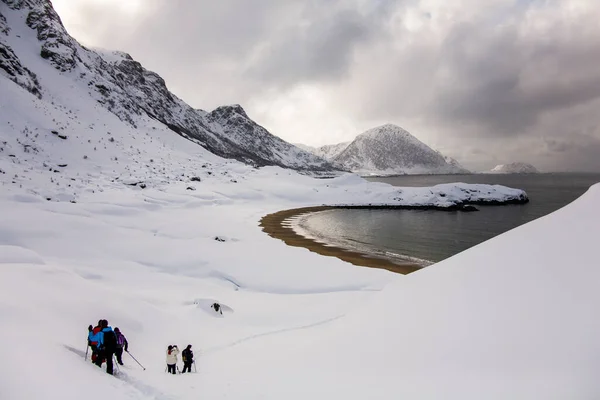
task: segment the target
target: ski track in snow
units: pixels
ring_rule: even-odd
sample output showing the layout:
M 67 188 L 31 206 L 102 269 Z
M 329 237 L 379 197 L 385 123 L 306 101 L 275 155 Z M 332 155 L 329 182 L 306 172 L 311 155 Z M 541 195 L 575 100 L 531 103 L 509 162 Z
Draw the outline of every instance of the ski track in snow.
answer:
M 224 345 L 216 346 L 202 351 L 201 354 L 206 355 L 230 348 L 249 341 L 252 340 L 274 335 L 290 332 L 308 329 L 319 326 L 327 324 L 342 318 L 346 315 L 342 314 L 337 316 L 313 323 L 301 326 L 297 326 L 288 328 L 284 328 L 262 333 L 249 336 Z

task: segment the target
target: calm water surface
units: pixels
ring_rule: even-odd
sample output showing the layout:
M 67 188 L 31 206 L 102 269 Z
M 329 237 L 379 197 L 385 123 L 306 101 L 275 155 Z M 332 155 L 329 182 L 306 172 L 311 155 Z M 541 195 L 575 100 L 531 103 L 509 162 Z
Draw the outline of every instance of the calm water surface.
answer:
M 477 206 L 481 211 L 472 213 L 425 210 L 329 210 L 302 217 L 296 224 L 301 233 L 326 243 L 390 258 L 413 259 L 425 265 L 442 260 L 525 223 L 548 214 L 568 204 L 580 196 L 592 185 L 600 181 L 600 174 L 533 174 L 495 175 L 480 174 L 476 175 L 426 175 L 383 178 L 369 178 L 369 180 L 388 183 L 395 186 L 414 187 L 456 182 L 498 184 L 526 190 L 531 202 L 525 205 Z

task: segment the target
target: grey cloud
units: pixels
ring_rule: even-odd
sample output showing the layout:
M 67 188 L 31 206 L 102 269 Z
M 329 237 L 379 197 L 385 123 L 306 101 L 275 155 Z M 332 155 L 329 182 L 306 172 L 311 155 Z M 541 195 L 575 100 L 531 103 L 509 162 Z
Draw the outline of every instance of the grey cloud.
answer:
M 347 115 L 344 125 L 365 126 L 387 122 L 400 124 L 426 142 L 437 145 L 466 165 L 470 163 L 483 168 L 486 163 L 525 161 L 542 164 L 544 169 L 600 168 L 588 149 L 597 149 L 600 101 L 600 11 L 591 1 L 579 0 L 578 6 L 589 6 L 585 13 L 568 5 L 576 0 L 550 1 L 484 2 L 473 0 L 442 1 L 292 0 L 223 1 L 147 0 L 143 13 L 129 20 L 96 7 L 81 10 L 78 24 L 88 30 L 101 46 L 128 51 L 145 65 L 163 75 L 172 90 L 196 107 L 211 108 L 224 103 L 253 104 L 267 120 L 260 122 L 284 137 L 287 126 L 294 125 L 295 132 L 310 131 L 311 137 L 328 134 L 319 127 L 332 125 L 304 117 L 301 122 L 271 117 L 264 110 L 310 106 L 310 99 L 295 100 L 297 87 L 307 86 L 336 117 Z M 415 30 L 404 23 L 413 15 L 421 16 L 420 26 Z M 310 107 L 293 114 L 311 116 Z M 327 114 L 320 107 L 319 118 Z
M 566 31 L 572 30 L 576 26 L 557 26 L 555 30 L 541 32 L 539 36 L 520 32 L 523 15 L 515 23 L 498 26 L 489 26 L 487 20 L 457 23 L 446 32 L 446 36 L 439 46 L 412 46 L 390 57 L 389 61 L 402 75 L 385 74 L 385 90 L 369 94 L 375 101 L 367 111 L 371 115 L 378 112 L 388 117 L 393 116 L 403 118 L 403 109 L 436 119 L 442 123 L 454 125 L 476 125 L 481 135 L 498 136 L 507 136 L 523 134 L 536 123 L 541 114 L 565 107 L 572 107 L 600 97 L 600 70 L 596 67 L 600 61 L 600 29 L 585 38 L 572 34 L 566 38 L 562 37 Z M 433 59 L 433 65 L 425 66 L 413 60 Z M 399 98 L 398 94 L 408 92 L 412 95 Z M 423 75 L 423 68 L 427 69 L 427 76 Z M 414 97 L 419 107 L 415 109 Z
M 366 45 L 384 35 L 383 22 L 385 22 L 386 10 L 400 2 L 374 2 L 375 5 L 366 10 L 358 7 L 356 3 L 339 1 L 319 2 L 307 2 L 298 21 L 277 35 L 266 40 L 261 51 L 246 72 L 246 76 L 252 79 L 257 79 L 271 86 L 282 88 L 282 86 L 318 81 L 330 84 L 344 79 L 352 66 L 354 54 L 359 46 Z

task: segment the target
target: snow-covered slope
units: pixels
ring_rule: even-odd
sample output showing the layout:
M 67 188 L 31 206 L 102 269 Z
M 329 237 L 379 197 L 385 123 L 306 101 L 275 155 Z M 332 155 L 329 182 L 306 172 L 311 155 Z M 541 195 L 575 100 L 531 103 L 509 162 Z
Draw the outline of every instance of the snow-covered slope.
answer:
M 70 79 L 69 86 L 78 86 L 96 101 L 132 127 L 136 127 L 141 117 L 146 116 L 159 121 L 173 131 L 199 144 L 215 154 L 228 158 L 233 158 L 254 165 L 275 165 L 306 170 L 331 170 L 331 166 L 326 162 L 274 136 L 251 120 L 239 106 L 221 107 L 210 113 L 194 109 L 171 93 L 160 76 L 146 69 L 127 54 L 119 52 L 93 51 L 83 47 L 67 33 L 49 1 L 41 0 L 2 0 L 0 12 L 0 73 L 39 97 L 53 92 L 49 86 L 58 74 Z M 42 64 L 52 65 L 53 69 L 44 68 Z
M 304 399 L 308 398 L 381 399 L 590 399 L 599 398 L 600 322 L 594 317 L 600 297 L 597 288 L 600 272 L 597 266 L 596 239 L 600 234 L 600 186 L 596 186 L 574 204 L 410 276 L 399 276 L 383 270 L 354 267 L 335 258 L 325 258 L 266 236 L 257 226 L 261 216 L 278 210 L 310 205 L 375 203 L 450 206 L 464 201 L 523 198 L 523 191 L 496 186 L 453 184 L 427 188 L 397 188 L 346 174 L 333 179 L 317 180 L 280 167 L 256 168 L 218 156 L 177 134 L 146 111 L 132 117 L 136 126 L 111 112 L 84 80 L 73 79 L 73 72 L 56 73 L 55 67 L 40 57 L 36 34 L 24 24 L 11 24 L 10 40 L 20 44 L 9 57 L 15 76 L 0 71 L 0 343 L 0 399 L 30 400 L 50 398 L 98 400 L 197 399 Z M 87 326 L 104 317 L 127 336 L 131 353 L 146 367 L 143 371 L 128 354 L 114 378 L 85 360 Z M 165 346 L 194 344 L 197 373 L 174 376 L 165 374 Z M 32 2 L 2 0 L 0 11 L 10 22 L 26 16 L 7 7 Z M 224 306 L 223 316 L 209 308 L 215 300 Z M 59 44 L 48 49 L 69 55 L 69 50 Z M 38 76 L 41 98 L 32 89 Z
M 293 143 L 293 145 L 303 150 L 315 154 L 313 153 L 317 150 L 316 149 L 315 147 L 299 143 Z
M 337 144 L 330 145 L 326 145 L 319 147 L 315 147 L 307 145 L 295 143 L 294 145 L 323 159 L 331 162 L 334 158 L 347 148 L 351 142 L 344 142 Z
M 538 173 L 539 171 L 532 165 L 527 163 L 519 162 L 513 162 L 515 163 L 503 164 L 498 165 L 488 172 L 490 173 L 501 174 L 509 174 L 530 173 Z
M 471 196 L 474 186 L 449 185 L 444 190 L 424 188 L 399 189 L 380 183 L 369 183 L 351 174 L 328 180 L 318 180 L 276 167 L 254 169 L 240 163 L 223 160 L 147 119 L 138 129 L 148 130 L 143 141 L 133 131 L 119 130 L 121 120 L 82 96 L 80 107 L 97 112 L 97 118 L 65 140 L 47 131 L 48 125 L 69 123 L 67 107 L 39 100 L 2 77 L 0 90 L 12 99 L 0 98 L 1 119 L 12 122 L 0 128 L 5 149 L 0 155 L 0 307 L 0 342 L 11 344 L 0 348 L 0 374 L 0 398 L 31 400 L 60 394 L 60 399 L 115 400 L 224 398 L 269 399 L 343 398 L 348 399 L 532 399 L 595 398 L 599 396 L 598 370 L 600 325 L 594 317 L 600 278 L 594 244 L 598 234 L 600 186 L 567 208 L 409 276 L 398 276 L 386 271 L 361 268 L 286 245 L 263 234 L 257 226 L 258 219 L 269 212 L 306 205 L 403 199 L 423 205 L 429 200 L 443 204 Z M 143 371 L 128 354 L 114 379 L 85 360 L 87 325 L 105 317 L 128 337 L 130 352 L 146 367 Z M 170 377 L 164 371 L 167 344 L 193 345 L 198 373 Z M 484 196 L 507 189 L 483 185 L 478 190 Z M 215 301 L 224 305 L 224 315 L 217 314 L 209 307 Z M 59 195 L 78 192 L 72 204 Z M 147 187 L 129 186 L 142 177 Z M 55 326 L 58 333 L 43 333 Z M 85 161 L 81 153 L 93 154 Z
M 351 142 L 342 142 L 342 143 L 330 145 L 325 145 L 315 149 L 314 153 L 319 156 L 325 159 L 330 161 L 334 159 L 349 146 Z
M 227 138 L 249 152 L 257 155 L 264 160 L 279 160 L 276 164 L 297 169 L 306 169 L 309 165 L 312 169 L 321 170 L 331 170 L 331 166 L 326 160 L 316 157 L 311 153 L 288 143 L 271 134 L 267 130 L 250 119 L 240 105 L 220 106 L 206 115 L 206 120 L 212 123 L 212 130 Z
M 371 129 L 357 136 L 354 141 L 349 144 L 343 144 L 331 148 L 332 152 L 324 154 L 327 159 L 331 160 L 333 164 L 342 169 L 364 174 L 390 175 L 395 174 L 418 174 L 467 173 L 468 171 L 461 167 L 456 160 L 449 161 L 442 155 L 421 142 L 405 130 L 395 125 L 389 124 Z

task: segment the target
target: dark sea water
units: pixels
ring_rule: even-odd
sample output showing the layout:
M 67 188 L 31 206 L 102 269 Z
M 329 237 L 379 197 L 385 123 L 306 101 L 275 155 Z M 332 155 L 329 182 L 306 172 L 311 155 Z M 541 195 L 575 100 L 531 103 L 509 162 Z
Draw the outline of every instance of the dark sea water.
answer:
M 297 223 L 298 231 L 325 243 L 390 258 L 415 260 L 425 265 L 445 259 L 493 237 L 559 209 L 579 197 L 592 185 L 600 181 L 600 174 L 562 174 L 460 175 L 425 175 L 382 178 L 367 178 L 372 181 L 384 182 L 395 186 L 416 187 L 456 182 L 498 184 L 526 190 L 531 202 L 523 205 L 489 206 L 476 206 L 481 211 L 472 213 L 429 210 L 377 210 L 335 209 L 303 216 Z

